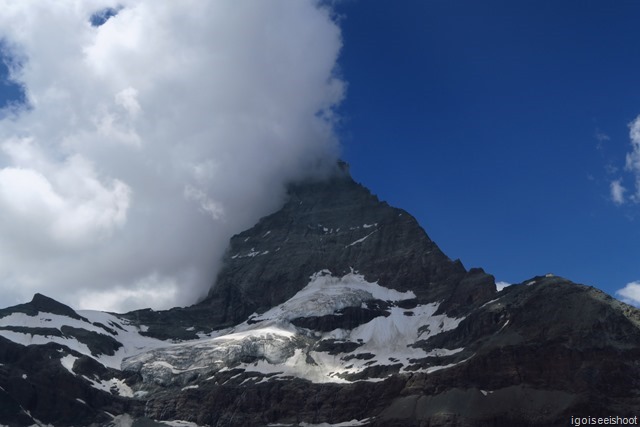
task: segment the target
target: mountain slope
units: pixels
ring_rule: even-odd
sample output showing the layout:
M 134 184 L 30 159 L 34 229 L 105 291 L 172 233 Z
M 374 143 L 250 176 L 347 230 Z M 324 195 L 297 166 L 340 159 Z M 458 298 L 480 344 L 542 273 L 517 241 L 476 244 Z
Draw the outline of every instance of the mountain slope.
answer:
M 231 239 L 218 279 L 206 298 L 193 306 L 162 311 L 140 310 L 121 315 L 75 310 L 39 294 L 31 302 L 0 310 L 0 425 L 225 425 L 240 426 L 281 425 L 471 426 L 567 426 L 571 416 L 633 416 L 640 403 L 640 312 L 596 290 L 550 274 L 496 292 L 493 277 L 476 268 L 467 271 L 459 261 L 450 261 L 407 212 L 384 204 L 350 177 L 343 164 L 329 180 L 292 184 L 284 207 Z

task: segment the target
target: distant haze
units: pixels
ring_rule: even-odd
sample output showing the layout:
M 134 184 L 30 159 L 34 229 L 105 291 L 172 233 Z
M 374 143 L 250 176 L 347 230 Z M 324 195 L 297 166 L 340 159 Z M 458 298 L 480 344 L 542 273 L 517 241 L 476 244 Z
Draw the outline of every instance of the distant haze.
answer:
M 162 308 L 193 303 L 211 287 L 229 238 L 280 206 L 286 181 L 319 172 L 337 158 L 333 111 L 343 98 L 345 84 L 334 74 L 342 36 L 329 11 L 314 1 L 290 0 L 274 1 L 102 1 L 68 0 L 51 2 L 33 1 L 0 1 L 0 36 L 11 80 L 23 87 L 27 103 L 5 107 L 0 124 L 0 307 L 26 301 L 37 291 L 76 307 L 120 311 L 143 307 Z

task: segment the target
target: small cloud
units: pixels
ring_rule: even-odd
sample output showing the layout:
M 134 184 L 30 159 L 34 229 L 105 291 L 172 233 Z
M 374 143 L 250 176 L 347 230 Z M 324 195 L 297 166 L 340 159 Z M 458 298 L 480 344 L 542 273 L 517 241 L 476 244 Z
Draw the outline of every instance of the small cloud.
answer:
M 640 281 L 634 281 L 629 283 L 623 288 L 616 291 L 616 295 L 620 296 L 622 301 L 633 306 L 640 307 Z
M 210 198 L 202 189 L 196 188 L 190 185 L 186 185 L 184 189 L 184 197 L 188 200 L 196 202 L 199 206 L 201 211 L 210 215 L 215 220 L 222 218 L 224 214 L 224 209 L 221 204 Z
M 603 147 L 603 143 L 610 140 L 610 136 L 599 130 L 596 130 L 596 132 L 594 136 L 598 143 L 596 146 L 597 150 L 601 150 L 605 147 Z
M 631 145 L 631 150 L 626 154 L 625 159 L 624 169 L 620 169 L 611 163 L 605 164 L 605 170 L 607 174 L 617 176 L 617 179 L 611 181 L 609 189 L 611 200 L 617 205 L 621 205 L 629 202 L 635 204 L 640 204 L 640 114 L 633 121 L 628 124 L 629 130 L 629 137 Z M 623 178 L 619 176 L 623 174 L 626 180 L 630 179 L 633 184 L 622 185 Z M 596 136 L 600 142 L 606 135 L 604 134 L 597 136 L 601 132 L 597 131 Z
M 626 159 L 625 168 L 630 171 L 640 172 L 640 114 L 634 121 L 629 124 L 630 129 L 629 134 L 632 146 L 632 151 L 626 155 Z
M 640 114 L 636 119 L 629 124 L 629 136 L 631 141 L 632 147 L 632 151 L 626 155 L 625 169 L 632 172 L 636 173 L 640 173 Z
M 634 121 L 629 124 L 630 132 L 630 138 L 634 144 L 634 148 L 640 148 L 640 115 L 638 115 Z
M 624 204 L 625 200 L 624 194 L 627 190 L 621 183 L 620 179 L 611 182 L 610 186 L 610 190 L 611 198 L 616 205 L 620 205 Z
M 498 292 L 503 290 L 505 288 L 512 285 L 511 283 L 506 282 L 502 281 L 498 281 L 497 283 L 496 281 L 496 287 Z
M 85 289 L 80 291 L 79 301 L 81 306 L 89 309 L 102 310 L 112 312 L 126 312 L 142 307 L 160 306 L 162 307 L 175 305 L 180 289 L 179 278 L 163 276 L 155 272 L 138 280 L 134 286 L 127 286 L 117 285 L 107 290 L 99 290 Z M 182 280 L 188 280 L 188 277 L 181 277 Z

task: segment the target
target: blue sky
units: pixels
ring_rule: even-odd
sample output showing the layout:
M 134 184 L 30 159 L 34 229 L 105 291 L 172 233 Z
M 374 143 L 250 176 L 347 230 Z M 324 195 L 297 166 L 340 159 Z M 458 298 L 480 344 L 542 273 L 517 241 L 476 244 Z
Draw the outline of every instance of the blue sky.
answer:
M 549 272 L 613 293 L 640 278 L 640 205 L 628 200 L 619 205 L 611 199 L 610 182 L 619 179 L 633 192 L 634 173 L 624 169 L 626 154 L 630 152 L 629 125 L 640 113 L 640 42 L 640 3 L 635 1 L 450 1 L 374 1 L 338 2 L 344 46 L 339 62 L 344 79 L 348 82 L 347 96 L 341 107 L 343 156 L 351 165 L 353 176 L 383 199 L 412 213 L 450 258 L 460 258 L 467 267 L 481 266 L 501 281 L 515 283 Z

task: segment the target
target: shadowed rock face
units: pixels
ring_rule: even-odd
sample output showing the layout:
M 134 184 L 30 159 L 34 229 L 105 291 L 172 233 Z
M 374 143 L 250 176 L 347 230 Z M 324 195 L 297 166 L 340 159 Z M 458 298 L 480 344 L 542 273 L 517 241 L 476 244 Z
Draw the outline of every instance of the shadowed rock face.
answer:
M 70 349 L 54 343 L 39 345 L 21 346 L 0 336 L 0 424 L 12 426 L 30 426 L 36 424 L 35 420 L 56 426 L 106 424 L 111 418 L 106 413 L 142 413 L 143 402 L 124 398 L 90 387 L 85 377 L 98 381 L 102 378 L 124 378 L 121 372 L 106 368 L 89 357 L 73 352 L 78 357 L 75 363 L 77 375 L 73 375 L 61 365 L 60 360 Z
M 40 294 L 28 303 L 0 310 L 0 425 L 20 426 L 42 423 L 57 426 L 99 425 L 168 426 L 163 421 L 185 420 L 201 426 L 247 426 L 358 423 L 373 426 L 567 426 L 571 416 L 635 416 L 640 405 L 640 311 L 596 290 L 553 275 L 541 276 L 496 292 L 493 278 L 480 269 L 469 269 L 445 256 L 409 214 L 380 201 L 341 169 L 329 180 L 292 184 L 284 207 L 231 239 L 217 282 L 204 300 L 193 306 L 162 311 L 139 310 L 123 315 L 89 312 L 81 313 Z M 119 369 L 112 362 L 120 356 Z

